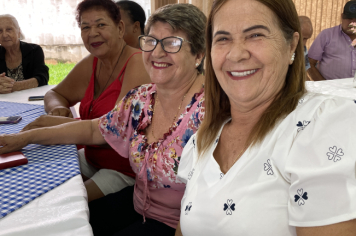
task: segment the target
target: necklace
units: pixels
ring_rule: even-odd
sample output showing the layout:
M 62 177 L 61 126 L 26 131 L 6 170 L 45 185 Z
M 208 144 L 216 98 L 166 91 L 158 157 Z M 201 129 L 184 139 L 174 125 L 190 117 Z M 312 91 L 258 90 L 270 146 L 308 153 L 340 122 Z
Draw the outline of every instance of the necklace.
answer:
M 105 85 L 101 90 L 97 98 L 96 97 L 96 101 L 101 95 L 105 89 L 113 74 L 120 59 L 126 46 L 126 44 L 125 44 L 120 54 L 113 70 L 110 76 L 106 82 Z M 98 79 L 99 79 L 102 66 L 102 62 L 101 60 L 99 71 Z M 90 107 L 90 113 L 92 110 L 92 108 L 94 104 L 93 103 Z
M 194 82 L 192 84 L 184 95 L 179 106 L 177 111 L 173 119 L 173 122 L 169 129 L 170 130 L 174 125 L 176 119 L 178 115 L 184 100 L 186 96 L 192 87 L 194 83 Z M 158 140 L 158 139 L 154 134 L 154 125 L 153 118 L 156 108 L 156 106 L 159 100 L 158 99 L 158 93 L 155 94 L 157 94 L 156 96 L 156 100 L 153 108 L 152 121 L 152 128 L 151 132 L 153 137 L 154 137 L 154 139 Z M 195 77 L 199 76 L 196 73 Z M 195 81 L 196 78 L 194 78 L 193 81 Z
M 125 44 L 120 54 L 118 59 L 112 72 L 110 76 L 106 82 L 105 85 L 99 94 L 98 98 L 100 96 L 105 89 L 112 76 L 119 61 L 124 50 L 126 46 L 126 44 Z M 98 78 L 100 77 L 101 67 L 102 67 L 102 63 L 101 61 L 99 72 Z

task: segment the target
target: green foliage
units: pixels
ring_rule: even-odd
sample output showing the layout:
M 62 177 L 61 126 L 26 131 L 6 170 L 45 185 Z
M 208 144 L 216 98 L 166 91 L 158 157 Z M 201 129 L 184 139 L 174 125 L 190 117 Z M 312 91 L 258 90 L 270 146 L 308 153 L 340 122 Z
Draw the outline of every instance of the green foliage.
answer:
M 75 65 L 75 63 L 67 64 L 59 63 L 56 65 L 47 64 L 47 65 L 49 69 L 49 85 L 56 85 L 60 83 L 67 75 L 73 68 Z

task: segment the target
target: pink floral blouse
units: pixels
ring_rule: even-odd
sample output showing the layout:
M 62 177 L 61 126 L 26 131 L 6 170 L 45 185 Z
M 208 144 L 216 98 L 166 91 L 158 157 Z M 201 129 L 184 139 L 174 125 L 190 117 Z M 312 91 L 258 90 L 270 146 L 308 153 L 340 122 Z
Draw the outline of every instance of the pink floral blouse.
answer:
M 203 88 L 193 96 L 191 101 L 180 116 L 177 122 L 170 128 L 169 132 L 165 134 L 163 138 L 157 142 L 149 144 L 145 135 L 145 129 L 151 124 L 153 108 L 155 101 L 153 95 L 156 91 L 156 84 L 148 84 L 136 88 L 130 91 L 111 112 L 101 117 L 99 121 L 99 128 L 107 143 L 122 156 L 130 159 L 130 164 L 133 170 L 136 174 L 136 181 L 134 195 L 134 205 L 136 211 L 146 217 L 160 221 L 176 229 L 180 214 L 180 204 L 186 185 L 177 178 L 178 167 L 182 151 L 189 139 L 197 130 L 205 114 Z

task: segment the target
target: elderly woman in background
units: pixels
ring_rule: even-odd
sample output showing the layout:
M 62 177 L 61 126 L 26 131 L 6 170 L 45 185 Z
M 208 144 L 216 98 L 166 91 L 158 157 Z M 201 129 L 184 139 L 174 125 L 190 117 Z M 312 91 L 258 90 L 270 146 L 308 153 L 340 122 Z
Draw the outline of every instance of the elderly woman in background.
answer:
M 90 120 L 100 117 L 113 109 L 117 101 L 120 101 L 132 88 L 151 82 L 144 68 L 141 51 L 127 45 L 123 39 L 125 29 L 118 7 L 110 0 L 84 0 L 77 6 L 77 21 L 80 28 L 83 42 L 90 55 L 81 60 L 66 77 L 63 81 L 45 95 L 45 109 L 51 116 L 42 116 L 23 129 L 27 130 L 35 128 L 52 126 L 69 122 L 76 122 L 78 119 L 73 119 L 69 107 L 81 101 L 79 112 L 82 120 Z M 121 156 L 108 146 L 84 146 L 79 152 L 81 172 L 85 181 L 89 202 L 108 194 L 119 191 L 123 188 L 134 184 L 135 174 L 130 166 L 128 159 Z
M 275 236 L 350 236 L 356 233 L 356 186 L 355 167 L 356 161 L 355 126 L 356 106 L 354 101 L 326 95 L 307 93 L 304 86 L 306 76 L 305 72 L 303 46 L 297 12 L 292 0 L 215 0 L 207 25 L 207 72 L 205 96 L 206 108 L 205 118 L 197 134 L 192 137 L 184 149 L 179 168 L 178 175 L 187 185 L 181 205 L 180 225 L 175 235 L 235 235 L 254 236 L 258 235 Z M 350 135 L 345 136 L 345 129 Z
M 30 143 L 49 144 L 60 144 L 79 143 L 89 145 L 95 144 L 99 145 L 107 143 L 122 156 L 128 158 L 136 176 L 135 186 L 129 187 L 89 203 L 90 221 L 95 235 L 112 235 L 116 233 L 120 235 L 173 235 L 179 219 L 180 209 L 180 202 L 184 192 L 185 186 L 176 176 L 180 160 L 181 153 L 189 138 L 197 131 L 204 114 L 204 78 L 202 74 L 203 62 L 205 51 L 205 29 L 206 17 L 198 8 L 190 4 L 174 4 L 164 6 L 156 11 L 149 19 L 145 30 L 146 34 L 140 37 L 140 46 L 143 51 L 143 59 L 145 67 L 153 83 L 141 86 L 130 91 L 113 110 L 99 119 L 67 123 L 59 126 L 31 130 L 12 135 L 0 136 L 0 153 L 17 150 Z
M 127 44 L 132 47 L 139 48 L 139 42 L 138 37 L 142 34 L 144 34 L 144 31 L 146 19 L 145 13 L 141 6 L 135 2 L 127 0 L 120 0 L 122 1 L 117 1 L 116 4 L 119 7 L 120 11 L 121 17 L 125 25 L 125 30 L 124 39 Z
M 6 13 L 5 15 L 0 15 L 0 83 L 0 94 L 4 94 L 36 87 L 44 85 L 47 85 L 49 79 L 48 68 L 45 64 L 43 50 L 39 45 L 27 43 L 19 40 L 25 39 L 24 38 L 23 34 L 15 17 Z

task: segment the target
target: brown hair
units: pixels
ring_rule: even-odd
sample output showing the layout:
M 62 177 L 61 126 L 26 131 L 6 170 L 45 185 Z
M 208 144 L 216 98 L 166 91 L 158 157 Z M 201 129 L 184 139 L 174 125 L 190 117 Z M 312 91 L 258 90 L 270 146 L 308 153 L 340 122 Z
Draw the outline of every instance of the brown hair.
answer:
M 162 22 L 167 23 L 171 26 L 173 30 L 181 30 L 186 33 L 189 38 L 185 39 L 191 42 L 191 54 L 196 55 L 199 53 L 205 53 L 205 31 L 206 17 L 202 11 L 194 5 L 190 4 L 169 4 L 162 7 L 156 10 L 149 18 L 146 25 L 145 32 L 146 36 L 149 33 L 150 29 L 154 23 L 158 22 Z M 196 69 L 202 74 L 204 64 L 202 60 L 200 65 Z
M 121 18 L 121 17 L 119 9 L 113 1 L 109 0 L 83 0 L 82 2 L 78 4 L 76 11 L 76 20 L 78 24 L 79 28 L 81 25 L 81 17 L 84 11 L 91 10 L 91 9 L 102 10 L 106 11 L 110 17 L 116 25 L 120 22 Z
M 217 79 L 212 66 L 211 51 L 213 27 L 214 17 L 221 7 L 227 0 L 216 0 L 213 4 L 212 9 L 207 22 L 206 39 L 207 46 L 205 92 L 205 105 L 206 107 L 204 119 L 198 131 L 197 138 L 197 146 L 200 154 L 204 153 L 215 140 L 216 136 L 220 129 L 224 121 L 231 117 L 230 102 L 228 97 L 221 87 Z M 261 141 L 267 134 L 275 126 L 277 121 L 285 117 L 295 109 L 301 96 L 305 93 L 305 81 L 306 77 L 304 59 L 304 52 L 303 48 L 302 37 L 300 37 L 295 53 L 296 53 L 293 64 L 289 66 L 284 86 L 269 107 L 264 111 L 259 120 L 253 128 L 247 141 L 253 145 Z M 300 34 L 300 27 L 297 13 L 294 4 L 291 0 L 256 0 L 266 6 L 273 11 L 278 21 L 279 26 L 283 33 L 286 40 L 291 41 L 295 31 Z

